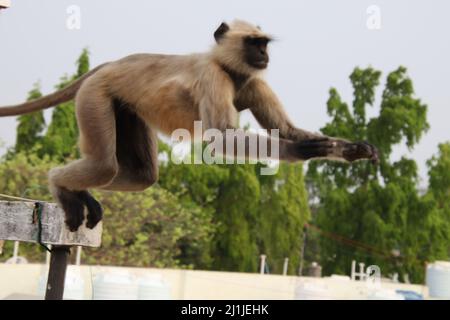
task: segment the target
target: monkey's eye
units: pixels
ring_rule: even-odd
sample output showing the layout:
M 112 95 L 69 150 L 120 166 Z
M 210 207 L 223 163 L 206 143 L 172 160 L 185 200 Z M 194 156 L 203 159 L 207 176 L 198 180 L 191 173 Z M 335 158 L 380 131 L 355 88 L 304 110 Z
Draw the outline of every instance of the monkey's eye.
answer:
M 263 46 L 267 46 L 267 45 L 270 40 L 269 38 L 265 37 L 247 37 L 245 40 L 246 44 L 253 46 L 257 46 L 258 47 Z

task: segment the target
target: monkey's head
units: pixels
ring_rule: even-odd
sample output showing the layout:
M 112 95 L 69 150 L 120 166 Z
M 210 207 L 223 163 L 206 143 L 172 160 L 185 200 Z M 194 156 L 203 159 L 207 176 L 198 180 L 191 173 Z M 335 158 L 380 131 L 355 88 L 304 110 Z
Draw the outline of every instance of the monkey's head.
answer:
M 242 21 L 236 20 L 229 25 L 225 22 L 221 24 L 214 34 L 216 44 L 213 50 L 213 55 L 220 63 L 233 70 L 244 74 L 251 75 L 267 68 L 269 62 L 268 45 L 272 38 L 268 35 L 262 32 L 260 28 L 249 23 Z

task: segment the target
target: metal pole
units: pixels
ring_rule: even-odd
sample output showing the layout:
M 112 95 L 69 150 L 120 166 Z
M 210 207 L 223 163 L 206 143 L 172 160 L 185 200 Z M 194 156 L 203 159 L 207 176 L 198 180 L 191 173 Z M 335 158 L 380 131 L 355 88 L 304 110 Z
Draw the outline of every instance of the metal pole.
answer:
M 356 280 L 356 261 L 354 260 L 352 260 L 351 269 L 351 280 Z
M 304 256 L 305 252 L 307 237 L 307 228 L 306 225 L 303 229 L 303 241 L 300 254 L 300 263 L 298 273 L 299 276 L 302 276 L 304 260 Z
M 264 274 L 265 268 L 266 255 L 261 255 L 260 258 L 261 258 L 260 267 L 260 274 Z
M 51 257 L 51 254 L 48 250 L 46 253 L 46 259 L 45 264 L 48 265 L 49 265 Z M 47 246 L 50 248 L 51 251 L 52 246 L 50 245 Z
M 363 263 L 359 263 L 359 277 L 360 281 L 366 280 L 365 279 L 365 264 Z
M 14 264 L 17 264 L 19 249 L 19 241 L 15 241 L 14 244 L 13 252 Z
M 289 258 L 285 258 L 284 260 L 283 271 L 283 275 L 287 275 L 288 267 Z
M 61 300 L 63 299 L 65 279 L 66 272 L 68 260 L 70 253 L 70 246 L 53 246 L 51 255 L 47 286 L 46 291 L 45 300 Z
M 79 266 L 81 263 L 81 258 L 82 246 L 77 246 L 76 257 L 76 262 L 75 264 Z

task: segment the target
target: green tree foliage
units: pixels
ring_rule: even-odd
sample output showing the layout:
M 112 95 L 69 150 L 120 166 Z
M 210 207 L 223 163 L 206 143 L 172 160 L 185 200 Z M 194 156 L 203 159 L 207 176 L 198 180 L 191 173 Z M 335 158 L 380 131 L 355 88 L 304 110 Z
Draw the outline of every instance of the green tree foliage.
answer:
M 18 123 L 17 130 L 17 135 L 15 148 L 15 152 L 30 151 L 40 143 L 42 139 L 42 133 L 45 128 L 45 121 L 43 111 L 38 111 L 28 114 L 22 115 L 17 118 Z M 33 89 L 29 92 L 27 100 L 30 101 L 41 97 L 42 95 L 40 88 L 39 83 L 35 83 Z
M 201 208 L 197 206 L 185 208 L 178 202 L 176 196 L 158 186 L 154 186 L 143 192 L 135 193 L 116 192 L 112 193 L 102 192 L 94 193 L 105 208 L 104 217 L 104 228 L 101 248 L 85 250 L 85 262 L 94 264 L 138 266 L 143 267 L 181 267 L 190 268 L 197 267 L 195 261 L 184 259 L 183 251 L 188 243 L 193 254 L 202 255 L 196 251 L 204 247 L 210 241 L 214 228 L 210 220 L 201 212 Z
M 447 213 L 450 213 L 450 207 L 450 142 L 446 142 L 439 145 L 439 153 L 437 156 L 433 156 L 427 163 L 429 170 L 429 192 L 433 194 L 434 198 L 438 201 L 438 206 L 441 208 L 445 208 Z
M 258 180 L 254 172 L 254 167 L 242 165 L 231 165 L 227 168 L 229 171 L 229 177 L 222 185 L 219 191 L 217 200 L 215 220 L 219 222 L 219 229 L 215 236 L 214 261 L 214 268 L 221 270 L 231 270 L 253 272 L 257 271 L 259 251 L 257 245 L 257 232 L 256 225 L 260 214 L 259 210 L 260 188 Z
M 76 79 L 80 77 L 89 71 L 90 67 L 89 54 L 89 50 L 86 48 L 84 48 L 81 54 L 77 60 L 77 64 L 76 62 L 77 68 L 77 72 L 74 76 L 75 80 Z
M 160 161 L 159 171 L 159 179 L 158 184 L 164 189 L 168 190 L 177 196 L 177 200 L 184 208 L 201 207 L 201 213 L 206 219 L 210 219 L 215 231 L 217 230 L 217 223 L 214 219 L 215 213 L 215 206 L 217 198 L 217 194 L 220 186 L 228 177 L 228 171 L 221 167 L 212 165 L 208 166 L 204 165 L 175 164 L 171 161 Z M 193 248 L 189 243 L 185 243 L 182 247 L 181 255 L 185 261 L 188 261 L 200 268 L 205 269 L 211 268 L 212 260 L 211 253 L 213 249 L 213 242 L 211 241 L 201 247 Z M 161 154 L 165 154 L 171 156 L 172 150 L 168 145 L 160 141 L 159 147 Z
M 301 248 L 303 244 L 303 228 L 305 224 L 310 218 L 310 213 L 308 205 L 308 198 L 304 182 L 303 171 L 303 167 L 301 163 L 293 164 L 281 163 L 277 175 L 271 176 L 260 176 L 260 196 L 259 213 L 257 219 L 257 234 L 259 238 L 260 252 L 267 254 L 267 260 L 271 273 L 282 273 L 282 269 L 285 258 L 289 258 L 288 274 L 296 274 L 300 263 Z
M 430 238 L 428 250 L 433 254 L 433 260 L 441 259 L 450 255 L 450 142 L 439 144 L 439 151 L 438 155 L 432 157 L 427 163 L 429 170 L 429 187 L 427 192 L 424 197 L 424 201 L 428 205 L 428 209 L 433 211 L 433 213 L 426 222 L 429 227 L 428 237 Z M 439 245 L 441 243 L 448 245 Z M 446 224 L 447 228 L 444 227 Z
M 95 264 L 112 264 L 116 265 L 166 267 L 198 267 L 192 259 L 185 259 L 183 251 L 189 252 L 200 257 L 203 253 L 198 251 L 210 244 L 214 226 L 207 216 L 203 215 L 200 207 L 193 205 L 188 208 L 183 207 L 177 200 L 176 196 L 158 186 L 154 186 L 144 192 L 139 193 L 105 192 L 94 193 L 102 203 L 105 211 L 102 248 L 84 250 L 84 262 Z M 48 156 L 41 158 L 35 154 L 17 153 L 13 159 L 0 162 L 0 189 L 3 193 L 47 201 L 51 201 L 51 197 L 47 187 L 47 171 L 58 164 Z M 22 243 L 20 248 L 20 254 L 33 262 L 43 262 L 45 258 L 44 250 L 38 245 Z M 12 255 L 12 242 L 8 241 L 5 247 L 5 252 L 0 258 L 0 262 L 5 260 Z
M 13 158 L 1 161 L 0 164 L 0 192 L 6 194 L 34 199 L 39 199 L 43 201 L 51 201 L 51 197 L 47 187 L 47 172 L 55 165 L 48 156 L 42 158 L 33 152 L 26 151 L 15 153 Z M 38 245 L 27 243 L 21 243 L 19 255 L 26 257 L 31 262 L 45 262 L 45 251 Z M 12 256 L 13 248 L 13 241 L 6 241 L 3 255 L 0 256 L 0 261 L 4 261 Z
M 336 89 L 331 89 L 327 105 L 331 121 L 321 130 L 324 134 L 356 140 L 367 140 L 377 146 L 380 152 L 380 166 L 376 167 L 367 162 L 359 162 L 350 164 L 320 161 L 310 163 L 307 178 L 312 197 L 319 201 L 317 213 L 314 217 L 314 222 L 328 234 L 342 236 L 353 241 L 336 241 L 337 238 L 321 237 L 321 261 L 325 274 L 338 273 L 349 273 L 352 259 L 370 264 L 379 265 L 384 275 L 396 272 L 409 275 L 411 280 L 422 281 L 424 276 L 424 261 L 447 257 L 449 244 L 441 236 L 435 237 L 434 231 L 441 235 L 448 231 L 448 224 L 443 221 L 442 213 L 434 209 L 433 201 L 421 197 L 417 189 L 417 166 L 413 160 L 403 157 L 397 161 L 392 161 L 390 157 L 394 146 L 405 143 L 411 150 L 429 127 L 426 117 L 427 106 L 414 96 L 413 84 L 404 67 L 400 67 L 388 75 L 385 87 L 383 91 L 378 115 L 368 119 L 366 108 L 374 105 L 376 91 L 381 73 L 371 68 L 363 69 L 356 68 L 350 77 L 354 90 L 352 108 L 342 101 Z
M 59 105 L 53 110 L 51 121 L 43 141 L 43 147 L 42 152 L 55 158 L 62 162 L 64 159 L 78 155 L 77 147 L 78 131 L 74 110 L 74 101 L 69 101 Z
M 75 114 L 75 106 L 73 100 L 61 104 L 55 107 L 52 114 L 52 118 L 43 142 L 43 153 L 51 155 L 60 161 L 64 160 L 65 158 L 78 156 L 77 142 L 78 136 L 78 129 Z M 65 75 L 61 78 L 61 82 L 56 87 L 57 90 L 62 89 L 89 71 L 89 51 L 84 48 L 76 63 L 77 71 L 74 75 L 70 76 Z
M 169 161 L 160 167 L 160 186 L 177 194 L 178 200 L 185 206 L 196 204 L 202 208 L 204 215 L 212 217 L 216 230 L 208 250 L 209 258 L 191 257 L 204 262 L 202 268 L 219 270 L 253 272 L 258 270 L 259 254 L 266 254 L 268 258 L 269 272 L 280 274 L 285 256 L 291 259 L 289 273 L 295 274 L 299 263 L 303 224 L 310 218 L 301 164 L 281 164 L 278 173 L 272 176 L 259 175 L 262 164 L 252 165 L 201 165 L 183 164 L 177 165 Z

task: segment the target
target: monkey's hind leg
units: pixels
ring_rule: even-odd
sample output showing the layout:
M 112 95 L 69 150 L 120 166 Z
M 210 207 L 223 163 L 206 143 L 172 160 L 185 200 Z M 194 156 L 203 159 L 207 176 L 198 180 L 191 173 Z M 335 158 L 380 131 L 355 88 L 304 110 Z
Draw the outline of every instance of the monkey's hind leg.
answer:
M 137 114 L 133 112 L 134 108 L 119 101 L 114 101 L 114 106 L 116 122 L 116 155 L 119 167 L 118 173 L 110 183 L 102 188 L 106 190 L 127 191 L 142 191 L 154 184 L 157 180 L 158 176 L 158 141 L 156 132 L 149 127 Z
M 76 231 L 83 222 L 84 218 L 84 209 L 87 208 L 87 227 L 92 228 L 102 219 L 101 205 L 85 190 L 89 188 L 97 188 L 110 183 L 118 172 L 118 165 L 115 152 L 116 148 L 116 141 L 114 112 L 110 100 L 92 92 L 83 92 L 80 98 L 77 98 L 77 118 L 80 131 L 80 148 L 83 158 L 72 162 L 65 166 L 52 169 L 49 173 L 50 188 L 55 198 L 61 205 L 66 215 L 66 223 L 70 231 Z

